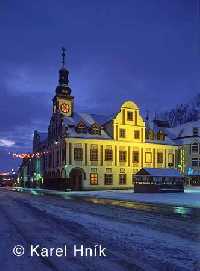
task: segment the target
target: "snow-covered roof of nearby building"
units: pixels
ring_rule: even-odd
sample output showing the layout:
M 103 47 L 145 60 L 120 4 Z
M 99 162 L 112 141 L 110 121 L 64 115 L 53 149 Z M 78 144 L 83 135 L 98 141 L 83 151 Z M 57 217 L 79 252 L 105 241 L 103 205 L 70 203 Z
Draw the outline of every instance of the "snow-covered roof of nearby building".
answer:
M 89 132 L 83 133 L 77 133 L 75 129 L 73 128 L 68 128 L 67 133 L 68 137 L 81 138 L 99 139 L 111 139 L 111 137 L 105 132 L 106 131 L 102 129 L 101 132 L 101 134 L 100 135 L 96 134 L 90 134 Z
M 200 134 L 200 120 L 196 121 L 190 122 L 177 126 L 178 127 L 169 128 L 165 128 L 165 133 L 169 135 L 169 137 L 176 141 L 179 144 L 190 144 L 191 142 L 191 140 L 195 139 L 195 141 L 199 141 L 200 139 L 198 136 L 193 136 L 193 128 L 199 128 L 199 136 Z
M 64 120 L 64 125 L 68 127 L 67 132 L 68 137 L 82 138 L 99 139 L 111 139 L 111 138 L 106 132 L 104 129 L 101 129 L 101 133 L 100 135 L 96 134 L 92 134 L 88 132 L 84 133 L 77 133 L 75 127 L 79 122 L 83 122 L 88 128 L 92 126 L 90 125 L 96 124 L 100 126 L 102 126 L 107 122 L 112 119 L 112 116 L 108 116 L 95 114 L 83 113 L 79 113 L 75 112 L 72 117 L 65 117 Z
M 163 124 L 160 128 L 158 125 L 161 121 L 160 122 L 156 121 L 148 121 L 147 120 L 146 125 L 147 130 L 148 128 L 152 130 L 156 133 L 159 133 L 157 132 L 161 131 L 165 134 L 165 138 L 164 142 L 163 140 L 152 139 L 154 140 L 148 139 L 147 138 L 146 142 L 158 144 L 171 145 L 176 145 L 176 143 L 171 136 L 172 135 L 167 132 L 167 129 L 169 128 L 162 127 L 164 126 Z M 164 123 L 162 122 L 162 124 Z
M 159 177 L 182 177 L 182 176 L 179 172 L 179 171 L 173 168 L 142 168 L 136 175 L 143 175 L 142 172 L 144 171 L 149 175 Z M 141 171 L 141 174 L 140 173 Z
M 87 126 L 91 126 L 92 124 L 96 123 L 100 125 L 106 124 L 105 123 L 113 118 L 112 117 L 112 116 L 101 115 L 93 114 L 83 113 L 79 113 L 75 112 L 72 117 L 65 117 L 64 120 L 64 124 L 73 126 L 77 125 L 80 121 L 83 121 Z

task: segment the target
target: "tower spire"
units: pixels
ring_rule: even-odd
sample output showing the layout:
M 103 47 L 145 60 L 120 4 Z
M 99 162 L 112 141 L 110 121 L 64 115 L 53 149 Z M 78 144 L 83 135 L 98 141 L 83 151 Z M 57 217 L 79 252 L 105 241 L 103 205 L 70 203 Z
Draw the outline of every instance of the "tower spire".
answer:
M 61 48 L 62 52 L 62 64 L 63 68 L 65 65 L 65 58 L 66 54 L 65 53 L 66 49 L 63 47 Z

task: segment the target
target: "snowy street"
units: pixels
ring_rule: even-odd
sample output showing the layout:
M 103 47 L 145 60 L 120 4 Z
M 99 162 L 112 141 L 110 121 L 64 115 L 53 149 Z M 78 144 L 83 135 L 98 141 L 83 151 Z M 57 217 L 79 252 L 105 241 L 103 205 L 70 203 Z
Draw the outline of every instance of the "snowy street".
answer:
M 24 193 L 9 191 L 2 189 L 0 191 L 0 234 L 1 238 L 0 247 L 0 269 L 7 271 L 40 270 L 45 271 L 49 270 L 62 271 L 114 270 L 117 271 L 148 270 L 169 271 L 182 270 L 195 271 L 200 270 L 200 211 L 198 216 L 195 211 L 195 216 L 188 214 L 179 215 L 171 213 L 153 212 L 144 205 L 143 208 L 137 209 L 137 205 L 134 209 L 124 208 L 119 206 L 96 204 L 93 202 L 88 202 L 80 198 L 60 198 L 53 196 L 43 195 L 32 195 L 28 193 Z M 94 248 L 95 244 L 106 248 L 106 257 L 98 257 L 74 256 L 73 251 L 74 245 Z M 30 254 L 30 245 L 40 245 L 39 254 L 42 248 L 60 248 L 67 245 L 67 255 L 62 257 L 53 256 L 45 257 Z M 24 245 L 25 253 L 22 257 L 13 256 L 13 249 L 16 245 Z

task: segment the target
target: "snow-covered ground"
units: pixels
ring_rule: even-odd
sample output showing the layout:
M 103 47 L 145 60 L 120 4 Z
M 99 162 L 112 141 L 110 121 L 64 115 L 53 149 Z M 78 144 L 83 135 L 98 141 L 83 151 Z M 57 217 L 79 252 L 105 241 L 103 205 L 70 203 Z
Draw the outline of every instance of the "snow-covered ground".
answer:
M 200 215 L 194 218 L 181 217 L 160 214 L 123 208 L 109 205 L 99 205 L 91 204 L 80 199 L 60 198 L 56 197 L 32 195 L 27 193 L 22 193 L 0 190 L 0 234 L 1 238 L 0 247 L 0 266 L 1 270 L 12 271 L 52 270 L 59 271 L 94 271 L 143 271 L 195 271 L 200 270 L 200 251 L 199 247 L 200 235 Z M 59 247 L 66 243 L 70 249 L 75 244 L 79 245 L 92 246 L 99 244 L 107 248 L 108 253 L 106 258 L 93 257 L 79 257 L 75 258 L 70 254 L 65 258 L 56 258 L 58 257 L 46 258 L 36 257 L 32 258 L 26 254 L 21 257 L 14 257 L 12 254 L 12 247 L 17 244 L 23 244 L 26 249 L 32 244 L 38 244 L 44 247 Z M 119 195 L 131 195 L 131 192 L 103 192 L 106 193 L 119 193 Z
M 64 198 L 83 197 L 90 197 L 100 199 L 112 199 L 124 201 L 142 202 L 151 203 L 155 203 L 166 204 L 174 206 L 180 206 L 200 208 L 200 187 L 191 187 L 187 186 L 189 187 L 185 187 L 185 193 L 136 193 L 132 190 L 116 190 L 96 191 L 92 191 L 70 192 L 65 192 L 49 190 L 35 189 L 23 189 L 32 193 L 32 194 L 43 193 L 51 195 L 56 195 Z
M 67 195 L 78 196 L 85 196 L 92 197 L 109 199 L 113 199 L 127 201 L 145 202 L 152 203 L 158 203 L 172 205 L 178 206 L 177 205 L 189 207 L 195 207 L 200 208 L 200 188 L 198 187 L 186 187 L 185 189 L 185 193 L 136 193 L 135 194 L 133 190 L 127 190 L 103 191 L 79 192 L 71 192 Z

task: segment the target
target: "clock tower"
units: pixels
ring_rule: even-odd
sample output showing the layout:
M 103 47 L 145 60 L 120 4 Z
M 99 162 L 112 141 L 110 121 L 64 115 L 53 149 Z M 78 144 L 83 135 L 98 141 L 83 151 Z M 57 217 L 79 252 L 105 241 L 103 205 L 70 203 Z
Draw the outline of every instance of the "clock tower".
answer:
M 73 114 L 73 104 L 74 98 L 75 97 L 71 96 L 71 90 L 69 86 L 68 85 L 69 81 L 68 79 L 69 73 L 67 69 L 65 67 L 65 48 L 62 48 L 62 66 L 60 70 L 59 71 L 59 75 L 58 86 L 57 86 L 55 91 L 56 93 L 53 99 L 53 113 L 59 112 L 65 116 L 71 117 Z

